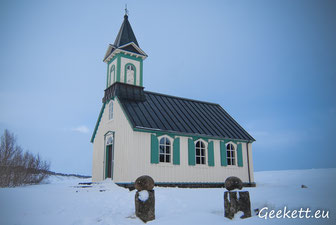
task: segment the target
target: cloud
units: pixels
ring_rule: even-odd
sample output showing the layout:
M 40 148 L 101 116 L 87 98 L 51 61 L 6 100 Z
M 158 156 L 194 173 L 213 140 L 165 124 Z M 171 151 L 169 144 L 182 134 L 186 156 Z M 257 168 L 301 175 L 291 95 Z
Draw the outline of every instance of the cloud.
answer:
M 89 133 L 89 131 L 90 131 L 88 127 L 84 125 L 83 125 L 76 127 L 71 130 L 74 131 L 82 133 Z

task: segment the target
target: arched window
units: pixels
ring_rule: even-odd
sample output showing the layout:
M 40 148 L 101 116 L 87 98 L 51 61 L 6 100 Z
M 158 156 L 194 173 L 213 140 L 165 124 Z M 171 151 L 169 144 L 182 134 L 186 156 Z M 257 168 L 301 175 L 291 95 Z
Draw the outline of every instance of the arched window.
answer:
M 159 145 L 159 156 L 160 162 L 170 163 L 171 161 L 171 144 L 170 140 L 166 137 L 162 137 L 160 140 Z
M 235 163 L 236 159 L 235 161 L 236 156 L 235 152 L 235 148 L 233 144 L 228 144 L 227 147 L 227 164 L 229 165 L 233 165 L 237 164 Z
M 126 72 L 125 76 L 126 74 L 125 81 L 128 85 L 129 84 L 135 85 L 135 77 L 136 73 L 134 65 L 130 64 L 127 64 L 126 67 Z
M 115 82 L 115 67 L 116 66 L 112 65 L 109 78 L 109 85 L 108 83 L 109 86 L 113 83 Z
M 195 147 L 196 153 L 196 164 L 206 164 L 205 155 L 206 146 L 205 145 L 203 141 L 197 141 L 196 144 L 196 149 Z
M 108 145 L 112 145 L 113 143 L 113 137 L 114 136 L 110 135 L 106 137 L 106 147 Z

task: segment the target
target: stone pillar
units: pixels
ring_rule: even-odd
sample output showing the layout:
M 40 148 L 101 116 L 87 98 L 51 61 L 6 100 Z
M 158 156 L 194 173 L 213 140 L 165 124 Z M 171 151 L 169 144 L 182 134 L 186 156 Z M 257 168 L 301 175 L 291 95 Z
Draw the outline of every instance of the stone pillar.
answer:
M 249 192 L 247 191 L 239 191 L 239 198 L 238 200 L 239 204 L 238 211 L 241 211 L 245 214 L 240 218 L 246 218 L 251 217 L 251 208 Z
M 224 216 L 230 219 L 233 219 L 235 214 L 240 211 L 241 211 L 245 214 L 240 218 L 246 218 L 251 217 L 251 207 L 249 193 L 248 191 L 232 191 L 230 190 L 238 189 L 242 189 L 242 182 L 239 178 L 235 177 L 229 177 L 225 182 L 225 187 L 230 191 L 225 191 L 224 194 Z M 239 197 L 238 199 L 237 197 L 237 192 Z
M 224 216 L 230 219 L 232 219 L 234 218 L 234 214 L 237 212 L 238 204 L 237 196 L 237 192 L 224 191 L 224 207 L 225 211 L 224 212 Z
M 155 194 L 153 189 L 154 185 L 154 181 L 151 177 L 147 176 L 140 176 L 135 182 L 135 187 L 137 190 L 135 196 L 135 212 L 136 216 L 146 223 L 147 222 L 155 219 Z

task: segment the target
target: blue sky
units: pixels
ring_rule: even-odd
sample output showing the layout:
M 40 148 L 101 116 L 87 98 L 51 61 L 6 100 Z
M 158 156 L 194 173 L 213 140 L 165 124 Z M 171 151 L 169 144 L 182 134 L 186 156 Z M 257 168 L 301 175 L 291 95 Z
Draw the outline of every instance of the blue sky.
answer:
M 52 170 L 59 172 L 91 174 L 92 145 L 89 141 L 100 110 L 106 79 L 106 65 L 101 61 L 109 43 L 113 43 L 123 20 L 125 3 L 128 4 L 130 21 L 140 46 L 149 56 L 144 62 L 144 85 L 146 90 L 218 103 L 238 121 L 257 141 L 253 145 L 254 167 L 256 171 L 268 170 L 336 167 L 336 152 L 333 140 L 336 133 L 336 1 L 299 0 L 215 1 L 126 1 L 41 1 L 2 1 L 0 3 L 0 130 L 8 129 L 16 134 L 19 142 L 23 147 L 35 153 L 39 152 L 43 158 L 50 161 Z

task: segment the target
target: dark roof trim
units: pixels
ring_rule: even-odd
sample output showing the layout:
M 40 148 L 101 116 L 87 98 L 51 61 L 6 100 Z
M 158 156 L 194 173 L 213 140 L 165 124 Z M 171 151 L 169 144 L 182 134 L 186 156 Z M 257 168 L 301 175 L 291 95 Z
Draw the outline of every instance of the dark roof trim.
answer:
M 102 114 L 103 114 L 106 103 L 103 103 L 103 104 L 98 117 L 94 130 L 94 131 L 91 138 L 90 142 L 93 143 L 96 135 L 96 133 L 98 129 L 102 116 Z

